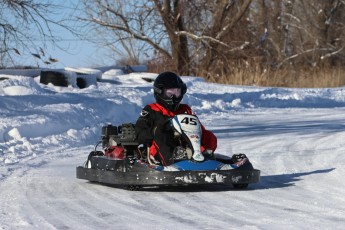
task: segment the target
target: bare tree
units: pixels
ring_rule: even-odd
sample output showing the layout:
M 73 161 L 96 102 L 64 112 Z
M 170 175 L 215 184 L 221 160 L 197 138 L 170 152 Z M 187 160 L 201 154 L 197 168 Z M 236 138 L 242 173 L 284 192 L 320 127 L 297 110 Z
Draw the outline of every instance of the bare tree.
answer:
M 0 4 L 0 65 L 16 64 L 13 58 L 14 55 L 21 55 L 24 53 L 31 53 L 35 59 L 36 58 L 47 64 L 58 61 L 52 57 L 42 57 L 47 55 L 44 48 L 47 41 L 51 42 L 55 42 L 61 38 L 51 29 L 51 25 L 56 25 L 62 29 L 68 30 L 74 34 L 73 30 L 62 21 L 65 19 L 57 19 L 56 10 L 65 6 L 55 4 L 51 1 L 21 0 L 2 0 Z
M 264 67 L 268 66 L 277 69 L 284 66 L 291 68 L 297 68 L 303 65 L 314 66 L 323 63 L 327 60 L 332 64 L 345 62 L 344 35 L 345 4 L 344 0 L 282 0 L 278 1 L 260 0 L 245 0 L 241 1 L 227 0 L 200 0 L 196 1 L 180 0 L 149 0 L 145 1 L 137 0 L 128 1 L 124 0 L 83 0 L 83 5 L 87 16 L 81 19 L 93 27 L 100 37 L 100 42 L 104 45 L 115 47 L 119 53 L 128 55 L 130 59 L 139 60 L 143 58 L 137 55 L 146 55 L 151 59 L 158 58 L 164 66 L 168 66 L 181 74 L 196 74 L 206 76 L 226 75 L 231 77 L 235 67 L 244 65 L 249 66 L 252 61 Z
M 310 66 L 316 66 L 326 62 L 327 58 L 331 64 L 339 63 L 344 63 L 344 52 L 345 40 L 344 25 L 345 17 L 344 13 L 345 7 L 345 2 L 341 0 L 324 1 L 320 0 L 293 0 L 271 1 L 261 0 L 259 6 L 259 12 L 265 12 L 265 17 L 255 21 L 265 20 L 266 27 L 268 31 L 266 42 L 263 47 L 264 52 L 263 55 L 268 62 L 273 66 L 280 67 L 287 64 L 297 66 L 309 65 Z M 257 28 L 258 24 L 253 27 Z
M 135 41 L 139 41 L 141 54 L 150 55 L 154 54 L 153 50 L 176 63 L 176 70 L 182 73 L 188 73 L 189 69 L 189 62 L 188 45 L 186 37 L 177 35 L 175 32 L 183 29 L 182 5 L 179 1 L 164 0 L 163 2 L 159 1 L 143 1 L 137 0 L 131 1 L 119 0 L 115 1 L 101 0 L 87 1 L 83 1 L 87 16 L 81 19 L 94 25 L 94 29 L 100 32 L 103 40 L 107 46 L 115 47 L 120 45 L 131 57 L 135 51 L 133 48 L 128 49 Z
M 345 34 L 344 30 L 345 24 L 344 25 L 345 17 L 344 13 L 345 11 L 345 1 L 339 0 L 324 1 L 318 0 L 314 1 L 299 1 L 305 11 L 303 20 L 306 22 L 308 30 L 302 35 L 313 43 L 308 48 L 313 50 L 308 57 L 308 61 L 315 65 L 322 61 L 329 60 L 332 65 L 339 62 L 344 65 L 345 59 Z M 306 9 L 310 9 L 307 12 Z
M 103 35 L 108 30 L 118 31 L 116 36 L 112 38 L 113 43 L 109 42 L 106 44 L 123 44 L 125 39 L 132 38 L 145 43 L 147 50 L 153 49 L 156 52 L 149 51 L 150 54 L 154 53 L 165 58 L 175 65 L 175 70 L 182 74 L 188 74 L 193 72 L 202 65 L 206 65 L 206 68 L 213 66 L 218 57 L 223 56 L 223 51 L 232 52 L 239 50 L 245 43 L 239 38 L 243 33 L 238 34 L 238 40 L 234 42 L 230 36 L 236 34 L 235 29 L 240 21 L 245 21 L 244 18 L 252 0 L 236 1 L 221 0 L 217 1 L 203 0 L 198 1 L 176 0 L 155 0 L 143 1 L 137 0 L 131 1 L 119 0 L 115 1 L 103 0 L 96 0 L 90 1 L 84 0 L 83 3 L 88 16 L 82 19 L 92 24 L 99 30 L 103 29 Z
M 203 70 L 209 73 L 215 73 L 219 75 L 228 74 L 231 72 L 231 60 L 241 58 L 245 58 L 246 55 L 243 51 L 250 42 L 249 29 L 248 31 L 249 23 L 247 19 L 249 15 L 249 7 L 252 1 L 251 0 L 237 1 L 231 1 L 221 0 L 212 6 L 211 10 L 212 20 L 208 31 L 205 31 L 206 36 L 214 39 L 203 39 L 203 43 L 205 44 L 205 54 L 201 65 L 207 67 Z M 208 1 L 208 5 L 210 5 L 212 1 Z

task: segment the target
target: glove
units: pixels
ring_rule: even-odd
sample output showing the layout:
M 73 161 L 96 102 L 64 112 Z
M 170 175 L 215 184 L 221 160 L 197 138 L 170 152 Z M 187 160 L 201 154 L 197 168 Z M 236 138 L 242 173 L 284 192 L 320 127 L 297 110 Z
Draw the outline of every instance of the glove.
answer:
M 239 162 L 246 158 L 247 158 L 245 154 L 241 153 L 237 154 L 234 154 L 231 159 L 232 162 L 235 163 Z
M 214 151 L 210 149 L 207 149 L 203 151 L 203 155 L 207 158 L 214 158 Z

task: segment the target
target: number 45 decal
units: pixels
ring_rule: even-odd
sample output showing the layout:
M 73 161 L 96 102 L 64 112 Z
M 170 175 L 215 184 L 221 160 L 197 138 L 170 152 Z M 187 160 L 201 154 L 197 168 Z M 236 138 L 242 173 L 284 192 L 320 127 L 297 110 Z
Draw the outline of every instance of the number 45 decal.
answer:
M 197 125 L 197 118 L 191 117 L 186 117 L 182 119 L 181 123 L 185 123 L 186 125 L 190 124 L 188 125 Z

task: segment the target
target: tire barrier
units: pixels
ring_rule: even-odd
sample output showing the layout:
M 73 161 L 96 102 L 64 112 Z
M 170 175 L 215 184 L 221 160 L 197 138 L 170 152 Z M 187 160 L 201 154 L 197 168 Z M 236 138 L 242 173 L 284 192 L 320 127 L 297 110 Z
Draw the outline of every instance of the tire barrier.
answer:
M 68 80 L 64 73 L 63 72 L 51 71 L 41 71 L 40 78 L 40 83 L 47 85 L 50 83 L 56 86 L 68 87 Z

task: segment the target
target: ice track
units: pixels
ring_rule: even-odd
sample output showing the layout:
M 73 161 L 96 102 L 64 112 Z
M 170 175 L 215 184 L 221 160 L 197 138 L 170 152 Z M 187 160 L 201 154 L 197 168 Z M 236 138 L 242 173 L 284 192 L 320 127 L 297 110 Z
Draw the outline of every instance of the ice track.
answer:
M 16 168 L 11 175 L 0 182 L 1 229 L 212 229 L 343 229 L 345 221 L 345 186 L 342 178 L 345 173 L 343 165 L 345 148 L 344 142 L 345 132 L 336 125 L 340 123 L 342 118 L 327 119 L 330 110 L 321 110 L 308 115 L 306 111 L 294 110 L 296 111 L 273 111 L 275 119 L 265 120 L 265 114 L 239 113 L 233 114 L 231 123 L 224 118 L 222 122 L 208 122 L 208 127 L 215 131 L 219 139 L 219 152 L 228 150 L 230 154 L 234 152 L 246 152 L 254 165 L 263 171 L 261 183 L 251 185 L 248 190 L 242 191 L 234 190 L 230 187 L 156 187 L 144 188 L 139 191 L 129 191 L 121 187 L 113 187 L 75 179 L 75 167 L 83 163 L 90 146 L 79 149 L 65 149 L 62 158 L 56 157 L 45 160 L 48 155 L 41 155 L 26 162 L 36 167 Z M 343 110 L 336 110 L 332 112 L 342 114 Z

